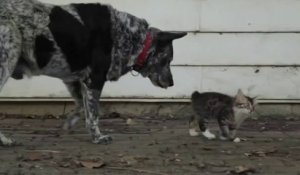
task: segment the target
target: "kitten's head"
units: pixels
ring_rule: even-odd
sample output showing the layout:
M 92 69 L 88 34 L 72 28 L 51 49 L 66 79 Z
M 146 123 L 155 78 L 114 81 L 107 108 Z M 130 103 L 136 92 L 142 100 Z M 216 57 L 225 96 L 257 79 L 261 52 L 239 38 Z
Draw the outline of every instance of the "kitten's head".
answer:
M 250 115 L 254 110 L 255 105 L 257 100 L 254 98 L 249 97 L 243 94 L 245 93 L 241 92 L 243 91 L 239 89 L 237 94 L 234 98 L 234 107 L 235 111 L 242 114 L 246 114 Z

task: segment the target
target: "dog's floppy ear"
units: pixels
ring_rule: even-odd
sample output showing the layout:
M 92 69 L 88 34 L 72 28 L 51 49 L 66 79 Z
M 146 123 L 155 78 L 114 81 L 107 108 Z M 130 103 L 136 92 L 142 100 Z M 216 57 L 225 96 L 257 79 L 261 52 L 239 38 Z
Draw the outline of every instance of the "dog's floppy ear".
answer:
M 181 38 L 187 35 L 187 33 L 185 32 L 169 32 L 161 31 L 160 33 L 159 31 L 157 38 L 159 39 L 157 40 L 165 41 L 169 41 Z

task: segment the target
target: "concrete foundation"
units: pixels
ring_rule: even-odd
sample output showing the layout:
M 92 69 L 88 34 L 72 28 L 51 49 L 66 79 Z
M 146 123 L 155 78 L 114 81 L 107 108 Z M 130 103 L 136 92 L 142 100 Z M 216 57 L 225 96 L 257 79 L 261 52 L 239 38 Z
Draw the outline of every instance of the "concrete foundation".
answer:
M 100 103 L 101 107 L 101 115 L 107 115 L 113 113 L 119 113 L 123 115 L 130 116 L 144 115 L 155 116 L 168 116 L 177 118 L 188 117 L 193 114 L 191 107 L 189 102 L 160 102 L 154 101 L 150 102 L 120 101 L 105 101 Z M 45 115 L 62 116 L 70 111 L 74 108 L 74 103 L 68 100 L 66 101 L 0 101 L 0 113 L 4 114 L 31 115 Z M 256 112 L 252 115 L 255 117 L 271 117 L 300 118 L 300 103 L 290 103 L 292 104 L 284 103 L 260 103 L 256 108 Z

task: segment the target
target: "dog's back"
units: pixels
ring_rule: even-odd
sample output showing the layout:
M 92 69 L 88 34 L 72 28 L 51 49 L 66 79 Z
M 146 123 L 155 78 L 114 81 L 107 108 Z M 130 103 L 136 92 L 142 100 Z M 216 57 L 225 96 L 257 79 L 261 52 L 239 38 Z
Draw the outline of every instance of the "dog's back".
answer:
M 166 32 L 149 26 L 146 20 L 136 17 L 125 12 L 118 11 L 109 5 L 105 5 L 98 3 L 72 4 L 60 6 L 46 4 L 33 0 L 0 0 L 0 86 L 3 86 L 8 78 L 12 75 L 14 78 L 21 79 L 23 73 L 28 72 L 34 75 L 45 75 L 60 78 L 67 86 L 73 96 L 78 102 L 78 108 L 80 112 L 83 107 L 85 112 L 89 131 L 90 131 L 93 143 L 103 143 L 111 140 L 109 137 L 100 133 L 98 126 L 98 99 L 101 94 L 102 89 L 106 81 L 115 81 L 138 65 L 139 69 L 135 69 L 144 76 L 149 78 L 154 85 L 164 88 L 173 86 L 173 81 L 170 64 L 173 59 L 173 40 L 178 39 L 186 35 L 186 32 Z M 12 141 L 7 139 L 0 131 L 0 144 L 11 145 Z M 70 122 L 66 123 L 73 123 L 72 116 Z M 83 106 L 79 104 L 89 104 Z

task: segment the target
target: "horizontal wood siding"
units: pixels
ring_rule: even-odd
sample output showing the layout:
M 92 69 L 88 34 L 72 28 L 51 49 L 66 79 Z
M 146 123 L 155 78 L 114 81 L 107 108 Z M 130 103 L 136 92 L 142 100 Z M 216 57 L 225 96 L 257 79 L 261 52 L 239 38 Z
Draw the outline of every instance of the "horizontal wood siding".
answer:
M 198 90 L 202 92 L 207 91 L 217 91 L 234 95 L 238 88 L 243 89 L 246 93 L 252 96 L 258 96 L 264 99 L 300 99 L 300 80 L 299 82 L 300 72 L 298 68 L 288 67 L 232 67 L 197 67 L 199 66 L 191 67 L 172 66 L 174 77 L 175 86 L 168 89 L 163 89 L 155 87 L 151 84 L 149 80 L 141 77 L 134 77 L 130 74 L 123 77 L 117 82 L 107 83 L 104 89 L 103 97 L 110 97 L 117 98 L 121 97 L 132 98 L 188 98 L 194 90 Z M 61 81 L 56 79 L 42 77 L 38 77 L 34 79 L 19 81 L 11 80 L 9 84 L 3 89 L 2 94 L 5 94 L 5 97 L 66 97 L 69 95 Z
M 56 4 L 96 2 L 109 3 L 119 10 L 126 11 L 140 17 L 147 19 L 151 25 L 165 30 L 178 31 L 189 31 L 189 36 L 174 42 L 174 60 L 172 67 L 175 82 L 175 86 L 167 90 L 154 87 L 148 79 L 127 75 L 117 82 L 109 83 L 104 88 L 103 97 L 112 98 L 188 98 L 194 90 L 205 91 L 218 91 L 234 95 L 238 88 L 242 88 L 247 94 L 265 99 L 272 99 L 291 100 L 300 99 L 300 72 L 298 67 L 300 63 L 300 1 L 296 0 L 91 0 L 87 1 L 81 0 L 44 0 L 42 1 Z M 41 76 L 30 79 L 20 81 L 10 80 L 1 93 L 1 97 L 8 98 L 52 98 L 68 97 L 69 95 L 61 81 L 56 79 Z

